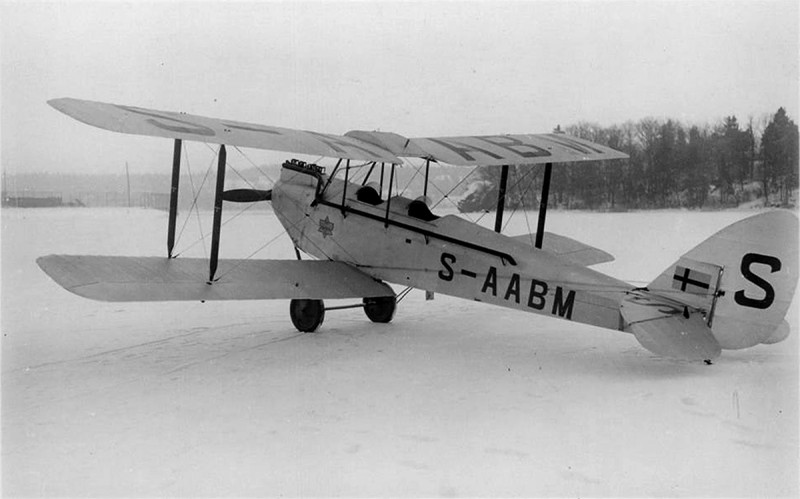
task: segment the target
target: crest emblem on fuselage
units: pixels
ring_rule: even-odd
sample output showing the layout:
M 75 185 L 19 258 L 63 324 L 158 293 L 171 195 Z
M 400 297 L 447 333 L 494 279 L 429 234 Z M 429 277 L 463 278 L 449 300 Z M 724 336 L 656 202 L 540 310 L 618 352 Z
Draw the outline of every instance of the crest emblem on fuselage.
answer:
M 334 228 L 334 223 L 329 220 L 329 217 L 326 216 L 326 218 L 319 221 L 319 226 L 318 230 L 323 236 L 324 239 L 328 236 L 332 236 Z

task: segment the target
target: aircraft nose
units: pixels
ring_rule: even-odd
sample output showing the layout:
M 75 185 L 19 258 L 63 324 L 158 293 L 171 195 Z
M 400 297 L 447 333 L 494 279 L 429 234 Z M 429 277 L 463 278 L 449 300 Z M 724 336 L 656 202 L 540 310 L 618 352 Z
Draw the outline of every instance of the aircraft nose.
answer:
M 271 201 L 272 195 L 272 190 L 242 189 L 235 189 L 231 190 L 223 191 L 222 199 L 225 201 L 241 203 L 246 203 L 262 201 Z

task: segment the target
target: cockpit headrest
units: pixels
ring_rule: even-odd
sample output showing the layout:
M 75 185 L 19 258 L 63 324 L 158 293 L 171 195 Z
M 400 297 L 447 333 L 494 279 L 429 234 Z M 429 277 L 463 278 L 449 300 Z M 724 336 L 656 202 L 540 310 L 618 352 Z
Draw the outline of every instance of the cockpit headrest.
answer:
M 374 182 L 371 182 L 366 185 L 359 188 L 356 194 L 356 197 L 359 201 L 374 205 L 382 204 L 382 200 L 380 196 L 380 185 Z

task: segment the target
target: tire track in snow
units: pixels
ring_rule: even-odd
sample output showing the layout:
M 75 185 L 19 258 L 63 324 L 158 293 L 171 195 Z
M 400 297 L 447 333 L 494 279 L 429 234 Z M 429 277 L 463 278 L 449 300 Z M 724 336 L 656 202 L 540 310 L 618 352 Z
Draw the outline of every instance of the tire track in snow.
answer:
M 48 367 L 67 364 L 84 362 L 101 357 L 134 350 L 145 347 L 151 347 L 166 344 L 178 339 L 201 335 L 207 332 L 219 332 L 228 330 L 234 328 L 251 325 L 252 323 L 246 322 L 243 322 L 216 327 L 202 326 L 193 328 L 187 332 L 158 339 L 94 353 L 88 355 L 66 359 L 51 361 L 33 365 L 11 369 L 3 372 L 4 376 L 22 372 L 28 372 Z M 239 338 L 242 336 L 237 336 L 233 338 Z
M 165 376 L 225 357 L 302 337 L 305 333 L 295 333 L 256 344 L 204 357 L 176 366 L 172 362 L 169 369 L 163 370 L 164 359 L 149 355 L 155 352 L 154 347 L 161 347 L 178 341 L 175 351 L 188 351 L 186 343 L 179 340 L 211 332 L 216 333 L 212 338 L 213 342 L 207 345 L 195 343 L 189 347 L 194 348 L 209 346 L 213 347 L 229 345 L 236 340 L 240 341 L 261 333 L 251 329 L 242 334 L 227 336 L 219 335 L 221 331 L 243 326 L 248 324 L 241 323 L 222 327 L 208 328 L 197 328 L 193 331 L 125 347 L 118 348 L 72 359 L 50 362 L 31 367 L 17 369 L 4 374 L 7 383 L 9 376 L 26 377 L 40 375 L 51 375 L 65 369 L 72 378 L 62 377 L 62 380 L 75 386 L 83 382 L 83 371 L 70 371 L 70 365 L 100 364 L 106 367 L 110 361 L 114 363 L 110 368 L 115 375 L 120 374 L 125 375 L 133 370 L 127 369 L 124 363 L 131 363 L 143 358 L 147 359 L 148 371 L 144 374 L 134 376 L 124 380 L 100 385 L 87 389 L 78 389 L 60 397 L 51 397 L 41 401 L 33 392 L 42 382 L 31 378 L 26 379 L 32 385 L 24 390 L 28 393 L 24 400 L 33 403 L 28 404 L 23 403 L 4 410 L 4 416 L 9 417 L 32 410 L 55 404 L 72 401 L 110 391 L 117 391 L 124 387 Z M 142 354 L 123 356 L 119 354 L 142 349 Z
M 273 344 L 288 341 L 305 335 L 306 333 L 301 332 L 282 338 L 278 338 L 256 345 L 231 351 L 215 356 L 206 358 L 199 360 L 186 363 L 161 374 L 163 375 L 167 375 L 184 370 L 197 365 L 216 360 L 236 354 L 261 348 Z
M 11 374 L 30 371 L 48 367 L 73 363 L 78 363 L 105 356 L 149 346 L 154 346 L 167 343 L 173 340 L 196 335 L 209 331 L 212 328 L 206 327 L 193 328 L 190 332 L 166 337 L 150 341 L 113 349 L 73 358 L 47 362 L 6 371 L 5 374 Z M 221 328 L 214 329 L 223 329 L 243 325 L 241 324 L 235 324 Z

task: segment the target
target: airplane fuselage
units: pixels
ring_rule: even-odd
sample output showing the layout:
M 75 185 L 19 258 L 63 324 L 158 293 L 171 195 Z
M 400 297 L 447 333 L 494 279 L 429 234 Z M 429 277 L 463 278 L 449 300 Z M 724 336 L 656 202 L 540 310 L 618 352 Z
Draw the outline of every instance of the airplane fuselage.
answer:
M 377 203 L 360 201 L 357 196 L 360 185 L 335 179 L 331 181 L 325 174 L 283 167 L 280 181 L 274 186 L 272 202 L 275 213 L 297 247 L 307 253 L 321 259 L 341 261 L 352 265 L 376 279 L 453 296 L 613 329 L 621 329 L 619 305 L 631 285 L 470 222 L 452 214 L 427 221 L 409 214 L 410 199 L 397 196 Z

